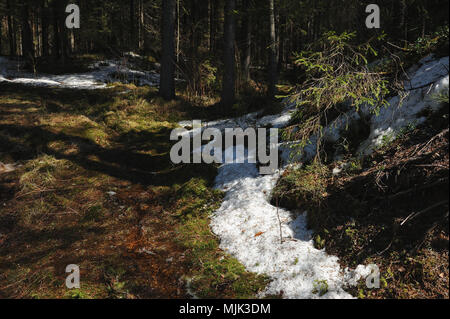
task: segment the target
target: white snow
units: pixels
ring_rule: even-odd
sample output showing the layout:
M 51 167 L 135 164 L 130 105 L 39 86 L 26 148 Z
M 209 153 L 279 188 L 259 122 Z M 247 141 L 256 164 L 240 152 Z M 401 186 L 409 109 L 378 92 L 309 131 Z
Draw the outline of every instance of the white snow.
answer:
M 235 257 L 250 271 L 268 275 L 272 281 L 260 297 L 283 293 L 283 298 L 353 298 L 343 289 L 347 286 L 356 285 L 358 281 L 370 274 L 370 266 L 359 265 L 355 270 L 341 269 L 337 257 L 329 255 L 323 250 L 319 250 L 314 247 L 311 231 L 307 229 L 306 213 L 292 212 L 272 206 L 269 202 L 271 193 L 276 184 L 279 175 L 259 175 L 256 164 L 225 164 L 220 167 L 214 186 L 226 192 L 224 200 L 220 208 L 211 217 L 211 228 L 221 241 L 220 247 Z M 428 56 L 416 70 L 411 70 L 411 93 L 400 107 L 396 96 L 389 101 L 391 107 L 381 110 L 379 117 L 371 115 L 371 136 L 361 146 L 361 150 L 368 152 L 379 143 L 380 138 L 389 132 L 396 132 L 413 120 L 420 122 L 424 119 L 417 119 L 417 113 L 426 108 L 434 110 L 439 106 L 430 98 L 432 93 L 448 89 L 448 57 L 437 60 Z M 238 127 L 245 128 L 249 125 L 283 127 L 289 122 L 290 113 L 284 113 L 278 116 L 270 116 L 257 120 L 258 113 L 239 118 L 207 123 L 203 123 L 203 127 L 213 127 L 221 129 Z M 325 129 L 325 138 L 333 142 L 339 139 L 341 131 L 360 117 L 356 112 L 351 111 L 337 119 Z M 328 291 L 323 297 L 314 292 L 319 283 L 325 281 L 328 286 Z M 315 136 L 305 150 L 306 158 L 315 152 Z M 283 156 L 287 164 L 290 160 L 290 150 L 284 142 Z M 179 125 L 186 127 L 193 124 L 186 122 Z M 281 243 L 279 217 L 281 221 L 282 239 Z M 416 88 L 429 83 L 430 87 Z M 340 166 L 335 173 L 339 175 Z
M 18 83 L 32 86 L 47 87 L 54 87 L 78 89 L 95 89 L 106 88 L 108 83 L 114 82 L 135 83 L 139 86 L 149 85 L 150 86 L 159 86 L 159 73 L 148 71 L 137 71 L 130 68 L 132 65 L 125 60 L 119 61 L 112 60 L 97 62 L 90 67 L 91 71 L 85 73 L 58 75 L 36 75 L 18 70 L 14 62 L 1 56 L 0 59 L 0 82 Z
M 338 263 L 338 258 L 328 255 L 325 251 L 315 249 L 311 234 L 306 225 L 306 214 L 294 214 L 282 209 L 278 210 L 282 225 L 283 242 L 281 245 L 277 208 L 269 204 L 269 198 L 278 178 L 277 174 L 260 176 L 255 164 L 225 164 L 219 170 L 219 174 L 216 179 L 216 187 L 227 192 L 222 205 L 212 216 L 211 226 L 214 233 L 220 237 L 221 241 L 220 247 L 238 259 L 248 270 L 256 273 L 269 275 L 271 282 L 261 296 L 282 294 L 286 298 L 319 298 L 318 294 L 313 293 L 315 286 L 318 282 L 326 280 L 328 287 L 328 292 L 321 298 L 352 298 L 342 289 L 345 285 L 343 274 Z
M 389 100 L 389 107 L 381 109 L 379 116 L 371 115 L 371 132 L 369 137 L 366 141 L 362 143 L 358 151 L 364 154 L 370 154 L 373 150 L 381 145 L 384 137 L 390 135 L 394 137 L 402 128 L 410 125 L 417 125 L 422 123 L 427 119 L 424 117 L 420 117 L 420 112 L 426 110 L 435 111 L 441 106 L 437 102 L 433 100 L 433 95 L 437 94 L 449 89 L 449 76 L 448 72 L 449 64 L 449 57 L 444 57 L 440 59 L 434 59 L 430 55 L 419 62 L 418 69 L 415 66 L 411 71 L 410 81 L 405 81 L 405 89 L 408 90 L 408 95 L 402 102 L 399 96 L 394 97 Z
M 395 137 L 400 132 L 402 128 L 412 125 L 416 126 L 424 122 L 427 118 L 419 116 L 421 112 L 425 110 L 436 111 L 441 105 L 432 99 L 434 95 L 449 89 L 449 57 L 445 57 L 437 59 L 430 55 L 420 61 L 408 71 L 409 79 L 404 84 L 407 95 L 403 100 L 400 96 L 396 96 L 388 100 L 389 106 L 381 109 L 378 115 L 373 114 L 368 107 L 362 107 L 361 112 L 370 121 L 370 135 L 360 146 L 357 152 L 360 154 L 369 155 L 382 144 L 385 136 Z M 295 160 L 305 161 L 311 159 L 316 153 L 317 136 L 310 136 L 310 143 L 303 149 L 301 153 L 294 147 L 298 142 L 281 143 L 280 147 L 282 160 L 286 163 Z M 360 114 L 354 110 L 351 110 L 340 116 L 324 129 L 324 139 L 329 142 L 337 142 L 341 136 L 342 131 L 348 128 L 353 122 L 360 119 Z
M 215 183 L 215 187 L 226 192 L 225 198 L 220 208 L 211 217 L 211 227 L 214 233 L 220 237 L 221 241 L 220 247 L 238 259 L 248 270 L 256 273 L 268 275 L 271 279 L 271 283 L 261 296 L 282 294 L 286 298 L 353 298 L 344 289 L 349 276 L 340 268 L 337 257 L 328 255 L 324 250 L 315 249 L 312 237 L 312 232 L 306 228 L 306 213 L 293 213 L 283 209 L 277 209 L 268 202 L 279 175 L 260 175 L 256 164 L 245 163 L 243 164 L 225 164 L 220 167 Z M 237 118 L 210 122 L 202 122 L 202 128 L 192 128 L 193 121 L 181 122 L 180 126 L 191 129 L 188 134 L 198 134 L 204 128 L 213 127 L 222 131 L 226 128 L 234 128 L 239 127 L 244 129 L 251 126 L 262 127 L 266 126 L 281 127 L 287 125 L 292 114 L 292 108 L 287 108 L 281 115 L 268 116 L 258 119 L 258 112 Z M 315 287 L 325 280 L 328 286 L 328 292 L 322 296 L 314 293 Z M 279 217 L 281 221 L 283 243 L 281 243 Z

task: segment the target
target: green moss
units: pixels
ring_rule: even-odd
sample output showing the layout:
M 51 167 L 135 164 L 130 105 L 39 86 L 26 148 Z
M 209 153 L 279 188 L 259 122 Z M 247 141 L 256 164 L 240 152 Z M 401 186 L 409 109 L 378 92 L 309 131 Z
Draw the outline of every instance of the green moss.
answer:
M 178 229 L 178 241 L 188 252 L 189 259 L 192 264 L 192 287 L 201 298 L 215 298 L 219 296 L 229 298 L 252 298 L 267 285 L 267 278 L 247 272 L 244 266 L 235 259 L 227 255 L 219 249 L 219 242 L 217 238 L 211 231 L 209 225 L 209 217 L 212 212 L 219 208 L 223 194 L 207 187 L 207 180 L 199 178 L 194 178 L 177 190 L 181 199 L 178 205 L 178 212 L 183 218 L 183 223 Z
M 86 212 L 82 220 L 84 222 L 96 221 L 96 222 L 100 221 L 104 214 L 103 210 L 103 206 L 99 204 L 92 206 L 86 211 Z

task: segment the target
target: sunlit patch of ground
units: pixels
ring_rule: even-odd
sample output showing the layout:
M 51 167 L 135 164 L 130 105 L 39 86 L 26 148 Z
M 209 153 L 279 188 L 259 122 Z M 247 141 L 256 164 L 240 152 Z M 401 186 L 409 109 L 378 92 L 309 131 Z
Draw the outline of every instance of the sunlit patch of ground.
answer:
M 189 294 L 210 298 L 253 297 L 266 285 L 266 279 L 247 272 L 235 259 L 229 257 L 218 248 L 218 239 L 209 231 L 209 215 L 221 202 L 222 194 L 211 189 L 216 172 L 216 167 L 202 165 L 188 166 L 171 165 L 168 155 L 170 148 L 169 134 L 179 120 L 202 112 L 182 99 L 167 103 L 158 98 L 155 89 L 128 85 L 113 85 L 106 90 L 78 91 L 2 85 L 0 92 L 0 162 L 15 164 L 15 171 L 0 174 L 0 298 L 176 298 L 193 297 L 187 294 L 186 282 L 189 282 Z M 81 289 L 69 291 L 65 286 L 65 266 L 76 263 L 81 269 Z

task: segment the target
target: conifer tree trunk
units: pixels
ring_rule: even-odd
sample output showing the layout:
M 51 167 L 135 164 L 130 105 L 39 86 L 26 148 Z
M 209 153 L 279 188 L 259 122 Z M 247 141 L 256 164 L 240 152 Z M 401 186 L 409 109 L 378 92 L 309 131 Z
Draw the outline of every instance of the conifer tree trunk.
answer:
M 29 59 L 33 59 L 34 57 L 33 38 L 33 34 L 30 26 L 29 19 L 29 6 L 27 2 L 25 2 L 22 6 L 21 36 L 22 40 L 22 53 L 24 58 Z
M 244 46 L 242 63 L 243 75 L 243 81 L 247 83 L 250 81 L 251 52 L 252 38 L 252 18 L 250 8 L 251 0 L 244 0 L 243 4 L 246 9 L 245 17 L 243 24 L 243 32 L 245 33 Z
M 235 19 L 235 13 L 236 5 L 235 0 L 225 0 L 225 11 L 224 34 L 224 68 L 223 83 L 221 101 L 222 105 L 227 108 L 231 108 L 235 101 Z
M 7 3 L 7 8 L 9 12 L 7 21 L 8 25 L 8 33 L 10 48 L 10 55 L 13 56 L 17 55 L 16 35 L 15 30 L 15 25 L 13 15 L 12 0 L 8 0 Z
M 275 13 L 274 0 L 269 0 L 270 20 L 270 38 L 271 44 L 270 42 L 269 63 L 269 84 L 268 93 L 269 97 L 274 97 L 276 92 L 277 76 L 277 51 L 276 38 L 275 17 Z
M 49 25 L 48 24 L 48 18 L 49 20 L 48 14 L 48 10 L 46 6 L 46 2 L 47 1 L 43 0 L 41 4 L 41 14 L 42 42 L 42 55 L 44 56 L 48 56 L 49 54 L 49 49 L 48 34 L 49 36 L 48 29 Z
M 160 90 L 160 95 L 167 100 L 171 100 L 175 98 L 175 81 L 174 77 L 175 73 L 175 33 L 176 11 L 176 0 L 164 0 L 162 8 L 162 32 L 161 30 L 162 38 L 162 60 L 161 67 Z

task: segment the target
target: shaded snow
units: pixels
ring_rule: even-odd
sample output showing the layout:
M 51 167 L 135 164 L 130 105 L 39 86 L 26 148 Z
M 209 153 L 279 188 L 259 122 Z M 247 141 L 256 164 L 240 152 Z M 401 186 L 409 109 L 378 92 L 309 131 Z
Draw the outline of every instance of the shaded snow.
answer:
M 358 151 L 364 154 L 370 154 L 373 150 L 381 145 L 385 136 L 390 136 L 394 137 L 404 127 L 411 125 L 417 125 L 422 123 L 427 119 L 419 114 L 425 110 L 435 111 L 439 109 L 440 104 L 433 100 L 433 95 L 437 94 L 449 89 L 449 76 L 448 72 L 449 62 L 449 57 L 445 57 L 440 59 L 434 59 L 430 56 L 418 62 L 420 64 L 412 69 L 419 67 L 416 71 L 412 72 L 410 81 L 405 81 L 405 88 L 408 94 L 403 101 L 397 96 L 389 100 L 389 107 L 381 109 L 379 116 L 372 115 L 370 123 L 371 125 L 371 132 L 369 137 L 366 141 L 362 143 Z
M 91 71 L 84 73 L 60 75 L 48 75 L 40 74 L 36 76 L 30 73 L 18 71 L 15 62 L 0 56 L 0 82 L 18 83 L 38 87 L 53 87 L 79 89 L 94 89 L 105 88 L 107 83 L 116 82 L 129 83 L 133 82 L 140 86 L 148 85 L 151 86 L 159 86 L 159 76 L 156 72 L 142 71 L 138 71 L 131 69 L 129 65 L 120 61 L 109 60 L 95 63 L 90 67 Z
M 445 57 L 437 59 L 430 55 L 420 61 L 408 71 L 409 80 L 405 81 L 404 85 L 407 95 L 403 100 L 400 96 L 396 96 L 388 100 L 389 106 L 381 109 L 378 115 L 372 114 L 368 108 L 362 108 L 361 112 L 370 124 L 370 135 L 360 146 L 357 152 L 366 155 L 370 154 L 383 143 L 384 137 L 389 136 L 393 138 L 404 128 L 410 125 L 416 126 L 424 122 L 426 118 L 419 115 L 424 110 L 436 111 L 441 106 L 437 102 L 433 100 L 433 95 L 449 89 L 449 76 L 448 72 L 449 64 L 449 57 Z M 341 133 L 349 127 L 353 122 L 360 120 L 360 114 L 354 110 L 351 110 L 340 116 L 324 129 L 324 140 L 333 143 L 339 140 Z M 317 136 L 312 135 L 310 139 L 311 143 L 304 148 L 301 155 L 296 155 L 299 151 L 294 147 L 298 142 L 281 143 L 280 147 L 282 160 L 286 163 L 295 160 L 305 161 L 313 158 L 316 153 Z

